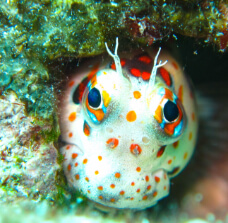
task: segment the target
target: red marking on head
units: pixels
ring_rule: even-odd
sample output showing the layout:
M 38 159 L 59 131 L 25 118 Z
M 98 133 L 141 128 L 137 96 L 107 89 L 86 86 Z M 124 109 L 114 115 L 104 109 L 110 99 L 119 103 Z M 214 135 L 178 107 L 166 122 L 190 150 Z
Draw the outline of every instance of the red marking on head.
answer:
M 139 168 L 138 166 L 136 169 L 137 172 L 140 172 L 141 170 L 140 166 Z
M 68 119 L 71 123 L 72 122 L 76 119 L 76 112 L 72 112 L 69 116 Z
M 71 131 L 68 136 L 69 136 L 70 139 L 73 135 L 73 133 Z
M 151 73 L 144 71 L 142 73 L 142 79 L 145 80 L 149 80 L 151 75 Z
M 141 75 L 141 73 L 139 69 L 134 68 L 133 67 L 130 71 L 132 75 L 136 77 L 140 77 Z
M 195 113 L 193 111 L 192 116 L 192 120 L 195 121 Z
M 165 82 L 167 86 L 171 86 L 172 82 L 169 72 L 164 68 L 162 68 L 164 67 L 160 68 L 160 72 L 161 76 Z
M 74 81 L 70 81 L 68 86 L 71 87 L 73 86 L 75 82 Z
M 132 181 L 131 186 L 135 186 L 135 182 L 133 182 Z
M 97 197 L 101 200 L 103 200 L 103 196 L 102 197 L 101 195 Z
M 137 189 L 136 192 L 139 193 L 140 191 L 140 189 Z
M 116 70 L 116 67 L 114 62 L 113 62 L 110 67 L 112 68 L 110 69 Z
M 148 185 L 147 188 L 147 190 L 150 190 L 151 189 L 151 185 Z
M 130 152 L 134 155 L 140 155 L 142 151 L 141 147 L 137 144 L 131 144 L 130 148 Z
M 115 177 L 118 178 L 122 177 L 121 176 L 121 174 L 119 173 L 115 173 Z
M 134 200 L 134 197 L 131 197 L 130 200 Z
M 161 182 L 160 181 L 160 178 L 157 176 L 154 177 L 154 178 L 157 183 Z
M 125 66 L 126 62 L 126 60 L 124 59 L 120 59 L 120 62 L 122 67 Z
M 125 191 L 121 190 L 123 191 L 119 191 L 121 192 L 118 194 L 123 195 L 125 194 Z
M 99 64 L 96 64 L 92 69 L 90 73 L 87 76 L 87 77 L 82 80 L 80 84 L 79 84 L 75 90 L 73 97 L 74 95 L 74 102 L 78 104 L 81 103 L 83 94 L 88 83 L 90 81 L 94 74 L 95 75 L 99 69 Z
M 161 147 L 160 147 L 159 151 L 157 153 L 157 157 L 161 157 L 163 154 L 166 147 L 166 145 Z
M 87 122 L 84 121 L 83 130 L 85 135 L 88 136 L 90 135 L 90 127 L 87 123 Z
M 136 111 L 129 111 L 126 116 L 127 121 L 130 122 L 134 122 L 136 120 L 137 116 L 135 112 Z
M 109 138 L 106 142 L 106 143 L 109 147 L 113 149 L 117 147 L 119 143 L 119 140 L 115 138 Z
M 173 67 L 177 70 L 178 68 L 178 66 L 176 62 L 172 62 Z
M 79 180 L 80 179 L 80 175 L 78 174 L 76 174 L 75 177 L 76 180 Z
M 115 184 L 111 184 L 110 187 L 110 188 L 114 189 L 115 188 Z
M 179 100 L 183 103 L 183 87 L 182 84 L 179 88 L 178 92 L 178 96 Z
M 79 166 L 78 165 L 77 161 L 75 164 L 75 167 Z
M 145 197 L 144 195 L 142 199 L 144 200 L 147 200 L 148 197 L 145 195 Z
M 68 145 L 66 148 L 66 150 L 68 150 L 72 147 Z
M 179 143 L 179 141 L 177 141 L 173 143 L 173 147 L 176 148 L 178 147 Z
M 146 182 L 150 181 L 149 180 L 149 176 L 148 175 L 146 176 L 145 177 Z
M 150 57 L 146 55 L 142 55 L 144 56 L 141 56 L 137 59 L 140 61 L 147 64 L 151 63 L 151 61 L 152 61 Z
M 110 202 L 115 202 L 115 200 L 116 199 L 112 198 L 111 197 Z
M 71 165 L 70 163 L 67 167 L 68 171 L 72 170 L 71 169 Z

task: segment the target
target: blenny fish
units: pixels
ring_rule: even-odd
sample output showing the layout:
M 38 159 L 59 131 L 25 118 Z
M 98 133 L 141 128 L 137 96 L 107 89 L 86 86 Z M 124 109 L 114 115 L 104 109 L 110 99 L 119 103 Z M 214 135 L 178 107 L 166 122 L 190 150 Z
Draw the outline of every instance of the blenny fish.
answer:
M 114 55 L 109 49 L 106 43 L 106 48 L 110 57 L 102 61 L 96 61 L 85 67 L 78 69 L 75 75 L 68 81 L 61 103 L 60 121 L 61 135 L 65 145 L 61 148 L 61 152 L 64 156 L 64 171 L 69 185 L 78 190 L 91 200 L 105 206 L 116 208 L 143 209 L 154 205 L 161 199 L 169 194 L 170 179 L 177 175 L 186 165 L 191 157 L 194 150 L 197 134 L 197 117 L 194 96 L 183 70 L 176 60 L 165 51 L 151 49 L 147 51 L 137 51 L 129 55 L 123 55 L 119 57 L 117 53 L 118 43 L 117 38 Z

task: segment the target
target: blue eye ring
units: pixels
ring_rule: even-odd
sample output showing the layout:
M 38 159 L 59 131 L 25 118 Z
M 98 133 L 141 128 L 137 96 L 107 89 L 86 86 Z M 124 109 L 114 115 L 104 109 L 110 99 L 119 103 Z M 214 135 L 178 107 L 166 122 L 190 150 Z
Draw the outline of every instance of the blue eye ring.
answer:
M 168 122 L 172 122 L 176 120 L 179 116 L 179 111 L 177 105 L 173 102 L 169 100 L 168 100 L 164 106 L 163 111 L 163 113 L 165 118 Z
M 89 106 L 91 106 L 93 108 L 98 108 L 100 106 L 101 102 L 101 96 L 100 92 L 97 88 L 93 88 L 89 91 L 88 96 L 88 100 Z

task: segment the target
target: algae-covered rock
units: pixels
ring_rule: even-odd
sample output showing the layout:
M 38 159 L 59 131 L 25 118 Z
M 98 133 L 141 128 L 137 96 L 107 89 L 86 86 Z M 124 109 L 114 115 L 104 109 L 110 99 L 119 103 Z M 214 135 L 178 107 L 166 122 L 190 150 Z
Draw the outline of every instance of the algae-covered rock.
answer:
M 56 174 L 60 167 L 57 162 L 57 158 L 58 156 L 57 151 L 53 144 L 53 140 L 47 140 L 42 134 L 49 133 L 53 127 L 49 123 L 27 115 L 25 105 L 22 101 L 18 99 L 16 94 L 11 90 L 0 97 L 0 112 L 1 116 L 0 121 L 0 152 L 1 156 L 0 165 L 0 199 L 0 203 L 11 202 L 19 199 L 21 200 L 29 198 L 31 199 L 40 200 L 45 198 L 49 200 L 53 200 L 58 192 L 56 181 Z

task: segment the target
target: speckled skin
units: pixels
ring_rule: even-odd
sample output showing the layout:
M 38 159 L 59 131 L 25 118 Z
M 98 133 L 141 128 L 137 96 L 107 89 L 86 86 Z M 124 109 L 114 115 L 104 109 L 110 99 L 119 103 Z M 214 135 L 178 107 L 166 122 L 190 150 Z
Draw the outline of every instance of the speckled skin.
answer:
M 165 78 L 157 74 L 154 86 L 149 86 L 149 80 L 144 80 L 131 70 L 137 65 L 139 51 L 122 57 L 128 59 L 128 65 L 124 65 L 121 60 L 123 74 L 109 68 L 112 61 L 111 57 L 101 63 L 95 60 L 91 65 L 79 69 L 66 86 L 66 91 L 61 103 L 60 124 L 63 141 L 67 143 L 61 150 L 65 157 L 63 165 L 69 185 L 79 190 L 90 199 L 103 205 L 116 208 L 143 209 L 154 205 L 161 199 L 169 194 L 170 179 L 178 174 L 188 162 L 194 150 L 197 130 L 197 119 L 194 98 L 182 69 L 176 61 L 166 52 L 162 50 L 158 60 L 169 60 L 162 68 L 168 72 L 172 84 L 167 84 Z M 161 102 L 161 89 L 167 89 L 172 93 L 172 97 L 176 97 L 182 114 L 183 124 L 179 133 L 167 134 L 156 118 L 156 111 Z M 88 93 L 94 86 L 102 92 L 102 104 L 106 109 L 100 121 L 92 120 L 88 110 Z M 80 92 L 83 96 L 80 103 L 74 103 L 75 91 L 85 76 L 93 76 L 87 87 Z M 152 59 L 148 66 L 151 72 L 157 50 L 147 51 L 146 59 Z M 96 76 L 91 75 L 92 71 Z M 157 73 L 162 72 L 158 69 Z

